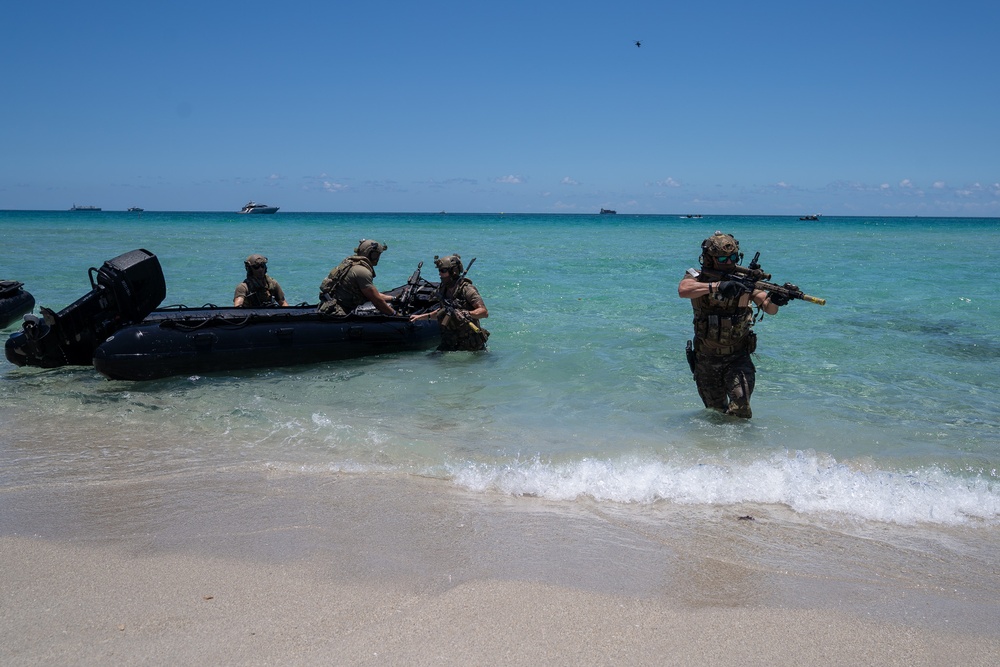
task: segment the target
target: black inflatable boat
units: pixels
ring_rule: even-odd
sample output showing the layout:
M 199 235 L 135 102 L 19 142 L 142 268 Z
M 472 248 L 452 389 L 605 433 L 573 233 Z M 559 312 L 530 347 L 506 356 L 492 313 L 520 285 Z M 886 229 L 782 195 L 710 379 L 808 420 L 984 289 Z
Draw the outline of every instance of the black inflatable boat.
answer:
M 65 365 L 92 365 L 109 379 L 140 380 L 251 368 L 288 366 L 402 351 L 432 349 L 440 343 L 440 327 L 435 319 L 410 322 L 407 315 L 435 305 L 436 285 L 419 278 L 419 267 L 407 284 L 389 292 L 397 297 L 399 316 L 384 316 L 367 303 L 344 318 L 318 313 L 315 305 L 253 309 L 213 306 L 156 308 L 165 296 L 165 284 L 158 260 L 146 250 L 136 250 L 108 261 L 100 270 L 90 269 L 92 291 L 57 314 L 42 307 L 42 317 L 27 316 L 22 330 L 10 336 L 4 349 L 8 360 L 17 365 L 50 368 Z
M 389 317 L 371 309 L 370 313 L 356 311 L 345 318 L 319 314 L 314 305 L 271 309 L 205 308 L 154 311 L 140 323 L 121 328 L 97 347 L 93 354 L 93 366 L 109 379 L 139 380 L 259 367 L 277 367 L 351 358 L 384 353 L 435 348 L 440 342 L 440 330 L 436 320 L 421 320 L 411 324 L 406 317 Z
M 33 296 L 23 288 L 23 283 L 15 281 L 0 280 L 0 330 L 5 329 L 16 321 L 23 315 L 31 312 L 35 304 Z

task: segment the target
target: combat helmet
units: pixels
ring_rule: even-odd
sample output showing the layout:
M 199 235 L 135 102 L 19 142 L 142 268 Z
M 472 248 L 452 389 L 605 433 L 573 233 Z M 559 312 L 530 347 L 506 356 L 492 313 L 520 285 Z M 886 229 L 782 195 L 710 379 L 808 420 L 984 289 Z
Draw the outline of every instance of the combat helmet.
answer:
M 724 257 L 739 253 L 739 242 L 731 234 L 725 234 L 720 231 L 716 231 L 713 235 L 703 241 L 701 246 L 702 250 L 702 255 L 698 258 L 703 266 L 714 258 L 719 257 Z M 740 260 L 743 256 L 740 252 Z
M 381 253 L 387 250 L 388 245 L 372 240 L 361 239 L 355 251 L 355 255 L 367 257 L 369 260 L 373 260 L 378 257 Z
M 244 263 L 248 276 L 252 273 L 253 269 L 261 265 L 265 265 L 265 270 L 268 261 L 267 258 L 262 255 L 254 253 L 248 256 Z
M 436 267 L 440 270 L 446 270 L 454 277 L 461 275 L 464 269 L 460 256 L 461 255 L 456 254 L 443 257 L 435 256 L 434 261 Z

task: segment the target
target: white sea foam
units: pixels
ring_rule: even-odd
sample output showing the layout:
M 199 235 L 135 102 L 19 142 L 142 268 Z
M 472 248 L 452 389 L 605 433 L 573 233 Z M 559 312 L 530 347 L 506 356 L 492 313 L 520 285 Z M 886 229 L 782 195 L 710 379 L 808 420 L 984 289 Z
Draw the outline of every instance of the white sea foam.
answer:
M 537 460 L 509 465 L 460 465 L 451 470 L 455 484 L 474 491 L 492 490 L 516 496 L 528 495 L 557 500 L 571 500 L 583 497 L 619 503 L 649 503 L 667 501 L 682 504 L 726 505 L 742 503 L 783 504 L 802 514 L 838 513 L 862 519 L 901 524 L 931 523 L 953 525 L 977 521 L 1000 523 L 1000 487 L 995 478 L 961 478 L 934 467 L 905 473 L 863 469 L 813 454 L 799 452 L 791 456 L 779 455 L 747 463 L 675 464 L 660 461 L 631 459 L 609 460 L 587 460 L 558 465 Z

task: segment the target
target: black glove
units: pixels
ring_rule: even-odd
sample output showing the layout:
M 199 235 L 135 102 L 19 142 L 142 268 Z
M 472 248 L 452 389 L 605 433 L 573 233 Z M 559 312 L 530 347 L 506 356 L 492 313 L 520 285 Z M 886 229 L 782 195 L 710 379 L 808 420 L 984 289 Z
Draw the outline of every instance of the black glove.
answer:
M 792 298 L 787 295 L 775 292 L 770 292 L 768 296 L 771 303 L 779 307 L 787 305 Z M 782 286 L 790 292 L 799 292 L 801 291 L 798 286 L 788 282 L 787 282 Z
M 791 299 L 786 295 L 781 293 L 775 292 L 769 292 L 768 298 L 771 303 L 779 307 L 787 305 Z
M 736 298 L 745 293 L 749 292 L 750 289 L 738 281 L 725 281 L 720 282 L 717 290 L 719 294 L 726 298 Z

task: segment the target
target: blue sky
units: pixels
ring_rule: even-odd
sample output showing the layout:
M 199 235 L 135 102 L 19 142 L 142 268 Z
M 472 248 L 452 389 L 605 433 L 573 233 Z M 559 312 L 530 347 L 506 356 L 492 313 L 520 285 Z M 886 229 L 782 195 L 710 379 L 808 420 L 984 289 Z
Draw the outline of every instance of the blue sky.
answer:
M 1000 37 L 1000 2 L 854 1 L 828 2 L 513 1 L 217 2 L 95 2 L 8 2 L 2 11 L 0 137 L 0 209 L 65 209 L 77 202 L 116 210 L 138 205 L 150 210 L 237 210 L 250 199 L 296 211 L 596 212 L 603 207 L 634 213 L 1000 216 Z

